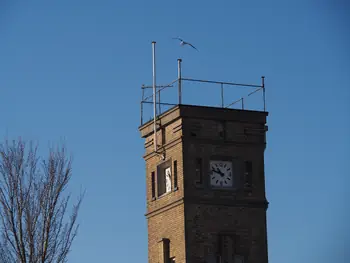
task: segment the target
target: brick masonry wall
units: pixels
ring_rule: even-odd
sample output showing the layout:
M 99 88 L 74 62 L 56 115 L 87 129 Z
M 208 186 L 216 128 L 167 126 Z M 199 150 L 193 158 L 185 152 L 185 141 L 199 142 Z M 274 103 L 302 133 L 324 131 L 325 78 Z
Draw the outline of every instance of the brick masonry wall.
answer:
M 159 252 L 158 247 L 158 241 L 162 238 L 168 238 L 170 241 L 170 257 L 176 257 L 176 263 L 185 263 L 185 244 L 184 209 L 184 205 L 180 204 L 170 209 L 149 218 L 148 221 L 148 253 L 149 263 L 158 263 Z
M 183 150 L 181 137 L 182 135 L 181 131 L 173 132 L 173 128 L 182 123 L 178 121 L 168 126 L 164 127 L 164 131 L 166 135 L 164 136 L 165 140 L 163 144 L 164 148 L 165 149 L 161 148 L 165 154 L 165 160 L 161 160 L 159 156 L 153 154 L 151 157 L 146 158 L 146 172 L 147 214 L 170 204 L 183 198 Z M 171 161 L 172 173 L 173 174 L 174 169 L 173 165 L 175 160 L 177 161 L 177 170 L 178 190 L 175 191 L 174 186 L 174 176 L 172 176 L 172 192 L 155 200 L 152 200 L 152 185 L 151 176 L 152 172 L 156 172 L 157 166 L 163 162 L 169 160 Z M 157 194 L 157 187 L 156 189 L 156 196 Z
M 147 204 L 149 263 L 159 263 L 159 252 L 158 241 L 162 238 L 168 238 L 170 242 L 170 257 L 176 256 L 176 263 L 182 263 L 189 262 L 214 263 L 216 253 L 218 249 L 218 235 L 223 232 L 235 232 L 239 237 L 239 244 L 236 250 L 245 255 L 249 263 L 267 263 L 267 253 L 266 212 L 267 204 L 265 193 L 264 156 L 265 144 L 265 113 L 258 112 L 236 111 L 183 106 L 178 106 L 163 115 L 158 123 L 160 127 L 157 133 L 158 144 L 165 155 L 165 161 L 170 160 L 174 172 L 173 161 L 177 160 L 178 182 L 178 189 L 152 201 L 151 190 L 151 174 L 163 160 L 153 153 L 153 143 L 152 124 L 150 123 L 140 129 L 145 141 Z M 209 184 L 209 160 L 214 157 L 219 158 L 227 158 L 232 159 L 235 179 L 235 189 L 227 190 L 213 190 Z M 244 191 L 243 186 L 245 160 L 253 161 L 253 186 L 250 192 Z M 196 183 L 196 158 L 202 158 L 202 184 Z M 174 185 L 174 177 L 172 177 L 172 188 Z
M 165 155 L 165 160 L 161 160 L 159 156 L 152 154 L 153 148 L 153 138 L 152 134 L 146 138 L 146 156 L 145 154 L 146 164 L 147 211 L 146 215 L 148 222 L 148 263 L 159 263 L 159 250 L 158 243 L 162 238 L 166 238 L 170 240 L 170 257 L 176 257 L 176 263 L 185 263 L 185 237 L 183 193 L 183 154 L 182 139 L 181 118 L 165 125 L 161 125 L 161 129 L 157 133 L 157 137 L 158 145 L 162 146 L 159 148 Z M 172 192 L 159 197 L 156 190 L 156 199 L 152 201 L 152 185 L 151 174 L 157 170 L 157 166 L 163 162 L 171 160 L 172 176 Z M 174 189 L 174 161 L 177 160 L 177 178 L 178 190 Z
M 267 254 L 265 212 L 265 209 L 232 207 L 212 205 L 186 204 L 185 212 L 186 214 L 186 236 L 187 262 L 196 263 L 214 263 L 216 254 L 219 250 L 219 234 L 228 233 L 235 233 L 239 237 L 235 246 L 236 252 L 241 255 L 245 256 L 248 263 L 267 263 Z
M 261 122 L 243 121 L 208 120 L 204 118 L 197 117 L 183 119 L 184 147 L 184 167 L 185 205 L 186 249 L 187 262 L 196 263 L 216 263 L 216 256 L 219 251 L 219 236 L 223 233 L 234 233 L 239 236 L 239 241 L 236 247 L 236 252 L 245 256 L 248 263 L 267 263 L 268 259 L 267 250 L 266 212 L 267 204 L 265 192 L 264 154 L 265 148 L 265 123 Z M 234 173 L 234 188 L 229 190 L 215 190 L 211 188 L 209 162 L 212 158 L 232 160 Z M 246 160 L 252 161 L 253 165 L 252 179 L 253 183 L 252 190 L 248 192 L 244 190 L 244 164 Z M 202 184 L 197 183 L 195 158 L 202 158 Z
M 225 198 L 232 200 L 240 199 L 249 200 L 266 201 L 265 192 L 264 154 L 265 149 L 264 134 L 258 136 L 254 135 L 248 135 L 240 137 L 233 135 L 236 130 L 243 131 L 242 123 L 237 123 L 237 128 L 231 123 L 226 130 L 223 139 L 218 135 L 217 124 L 213 121 L 211 122 L 212 126 L 208 128 L 209 121 L 203 120 L 204 124 L 201 126 L 202 123 L 200 119 L 187 119 L 183 121 L 184 137 L 184 162 L 186 197 L 197 196 L 212 199 L 217 195 L 220 199 Z M 233 162 L 233 167 L 235 188 L 230 191 L 214 191 L 210 186 L 209 176 L 210 172 L 209 161 L 214 158 L 221 159 L 227 158 Z M 245 192 L 243 188 L 244 178 L 244 160 L 252 161 L 253 165 L 252 179 L 253 183 L 251 193 Z M 202 185 L 197 185 L 198 178 L 195 177 L 196 162 L 196 158 L 202 158 Z M 195 137 L 190 131 L 195 127 L 206 127 L 207 132 L 197 132 Z M 229 138 L 236 138 L 234 141 Z M 252 143 L 253 139 L 257 142 Z

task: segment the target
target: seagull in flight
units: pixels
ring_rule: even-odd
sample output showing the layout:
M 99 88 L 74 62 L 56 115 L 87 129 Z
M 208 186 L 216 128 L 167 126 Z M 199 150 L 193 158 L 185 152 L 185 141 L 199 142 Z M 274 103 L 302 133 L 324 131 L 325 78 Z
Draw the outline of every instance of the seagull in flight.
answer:
M 197 50 L 198 52 L 198 49 L 191 44 L 192 43 L 187 42 L 182 39 L 178 37 L 172 39 L 175 39 L 180 40 L 180 45 L 185 46 L 183 45 L 188 45 Z

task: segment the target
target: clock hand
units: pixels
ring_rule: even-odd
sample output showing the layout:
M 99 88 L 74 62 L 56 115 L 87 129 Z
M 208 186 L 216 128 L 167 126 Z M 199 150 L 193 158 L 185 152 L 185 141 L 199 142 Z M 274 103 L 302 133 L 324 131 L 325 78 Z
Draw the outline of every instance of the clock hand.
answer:
M 221 175 L 220 172 L 221 171 L 216 170 L 213 168 L 212 167 L 212 172 L 214 172 L 220 175 Z
M 224 173 L 222 172 L 221 171 L 219 168 L 216 168 L 216 171 L 213 167 L 212 170 L 212 171 L 218 174 L 222 177 L 224 176 Z
M 224 174 L 219 168 L 218 169 L 217 167 L 217 171 L 223 178 Z

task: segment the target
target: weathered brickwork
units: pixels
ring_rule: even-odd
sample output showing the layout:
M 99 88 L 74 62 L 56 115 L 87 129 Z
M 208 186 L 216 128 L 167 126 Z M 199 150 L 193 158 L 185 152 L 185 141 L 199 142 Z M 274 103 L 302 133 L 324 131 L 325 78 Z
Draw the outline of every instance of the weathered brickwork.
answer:
M 153 122 L 148 123 L 140 127 L 141 134 L 145 141 L 145 148 L 147 200 L 149 263 L 164 263 L 164 257 L 165 245 L 160 247 L 160 240 L 165 239 L 169 241 L 169 258 L 175 257 L 176 263 L 217 263 L 222 253 L 221 236 L 227 234 L 235 238 L 229 245 L 233 248 L 228 252 L 244 257 L 246 263 L 268 263 L 267 246 L 266 217 L 267 202 L 265 191 L 264 154 L 266 143 L 266 119 L 267 113 L 261 112 L 234 110 L 204 107 L 179 105 L 173 108 L 162 115 L 157 121 L 157 136 L 158 154 L 154 154 Z M 233 162 L 233 187 L 229 189 L 213 189 L 210 185 L 210 170 L 209 163 L 210 159 L 229 160 Z M 157 166 L 164 162 L 169 162 L 174 173 L 174 160 L 177 164 L 177 189 L 174 188 L 175 179 L 172 173 L 172 187 L 171 192 L 159 197 L 156 189 L 155 198 L 152 198 L 152 172 L 157 173 Z M 246 185 L 246 161 L 252 162 L 251 180 L 248 189 Z M 227 263 L 233 263 L 233 258 L 228 258 Z
M 145 138 L 145 144 L 146 176 L 147 210 L 146 215 L 148 222 L 148 263 L 159 263 L 159 243 L 162 238 L 170 240 L 169 246 L 170 252 L 170 257 L 176 257 L 176 262 L 185 262 L 185 246 L 184 207 L 183 198 L 184 194 L 183 177 L 183 161 L 182 126 L 182 120 L 174 114 L 170 112 L 167 116 L 163 116 L 157 123 L 158 130 L 157 133 L 157 142 L 158 148 L 161 154 L 157 155 L 153 153 L 154 149 L 154 140 L 152 130 L 152 123 L 148 129 L 148 133 Z M 158 195 L 157 188 L 155 188 L 155 199 L 152 199 L 152 180 L 151 176 L 152 172 L 157 172 L 157 166 L 162 163 L 170 160 L 173 173 L 174 171 L 174 161 L 177 161 L 177 189 L 174 188 L 174 176 L 172 176 L 172 192 L 159 197 Z M 165 159 L 160 158 L 164 155 Z
M 151 174 L 157 170 L 157 165 L 163 162 L 158 156 L 154 156 L 147 161 L 146 168 L 147 175 L 146 179 L 147 191 L 147 213 L 150 213 L 165 206 L 169 205 L 173 202 L 179 200 L 183 198 L 183 189 L 184 191 L 183 182 L 183 165 L 182 144 L 180 140 L 178 143 L 174 145 L 170 148 L 165 151 L 166 160 L 171 160 L 172 166 L 172 171 L 174 168 L 173 163 L 176 159 L 177 163 L 178 190 L 173 189 L 172 192 L 163 196 L 158 197 L 157 190 L 156 188 L 156 200 L 152 200 L 152 195 L 151 191 L 152 187 Z M 172 188 L 173 188 L 174 184 L 174 175 L 172 178 Z
M 265 214 L 265 210 L 256 208 L 231 207 L 215 205 L 186 204 L 186 240 L 187 262 L 215 262 L 217 254 L 220 252 L 219 237 L 220 234 L 235 233 L 238 237 L 234 248 L 236 253 L 244 256 L 247 262 L 252 262 L 267 263 L 267 258 Z
M 185 225 L 184 216 L 184 204 L 182 203 L 168 210 L 166 210 L 156 215 L 152 216 L 148 219 L 148 258 L 150 263 L 158 263 L 159 252 L 158 249 L 158 243 L 161 238 L 166 238 L 170 240 L 170 257 L 176 257 L 176 262 L 185 262 L 185 230 L 184 223 Z
M 186 190 L 187 188 L 186 196 L 206 196 L 211 199 L 218 194 L 220 198 L 243 199 L 265 200 L 264 161 L 263 154 L 264 150 L 264 146 L 239 145 L 224 143 L 215 145 L 214 143 L 209 144 L 190 140 L 189 142 L 184 144 L 184 152 L 185 156 L 184 169 L 186 172 L 185 178 Z M 223 158 L 229 156 L 233 162 L 234 178 L 233 178 L 235 186 L 232 190 L 222 191 L 213 191 L 209 184 L 209 160 L 214 157 Z M 243 190 L 244 164 L 244 160 L 250 160 L 254 163 L 253 170 L 253 189 L 251 193 L 248 193 Z M 199 157 L 203 159 L 203 164 L 202 168 L 203 184 L 201 185 L 196 184 L 197 179 L 193 176 L 195 173 L 195 159 Z

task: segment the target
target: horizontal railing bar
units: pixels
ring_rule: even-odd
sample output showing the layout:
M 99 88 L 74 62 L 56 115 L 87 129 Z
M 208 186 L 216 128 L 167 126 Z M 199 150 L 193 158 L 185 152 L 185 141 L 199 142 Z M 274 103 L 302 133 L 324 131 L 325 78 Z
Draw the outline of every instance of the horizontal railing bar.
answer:
M 161 86 L 156 86 L 156 88 L 161 88 L 170 87 L 174 87 L 171 85 L 172 86 L 166 85 L 159 85 Z M 142 89 L 146 89 L 153 88 L 153 86 L 141 86 Z
M 173 84 L 179 80 L 177 79 L 173 81 L 167 85 L 157 91 L 157 93 L 158 93 L 164 89 L 168 87 L 172 87 L 172 83 Z M 146 100 L 153 97 L 153 94 L 149 96 L 145 98 L 143 99 Z
M 162 105 L 175 106 L 179 104 L 166 103 L 162 103 L 156 102 L 157 105 Z M 152 104 L 153 104 L 153 102 L 147 101 L 141 101 L 141 103 Z
M 226 82 L 215 81 L 205 80 L 193 79 L 185 78 L 181 78 L 181 80 L 197 82 L 203 82 L 208 83 L 221 84 L 234 86 L 238 86 L 253 87 L 257 87 L 259 88 L 263 86 L 259 85 L 245 84 L 236 83 Z

